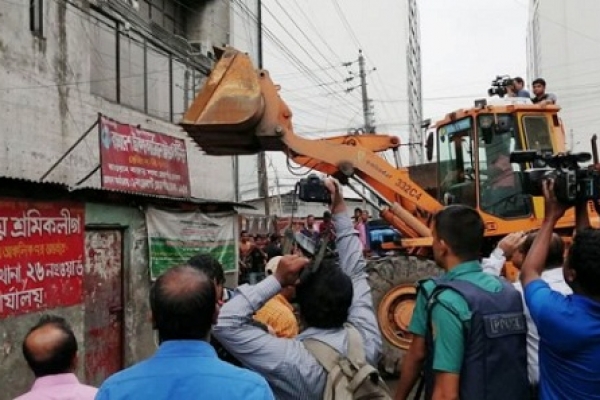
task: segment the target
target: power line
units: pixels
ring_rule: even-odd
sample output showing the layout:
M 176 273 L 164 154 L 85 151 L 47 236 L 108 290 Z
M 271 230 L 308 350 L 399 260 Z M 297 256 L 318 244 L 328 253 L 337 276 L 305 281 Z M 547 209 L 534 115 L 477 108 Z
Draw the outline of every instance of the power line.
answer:
M 322 35 L 313 23 L 311 19 L 307 15 L 304 11 L 302 7 L 295 2 L 290 3 L 294 4 L 300 13 L 305 19 L 312 28 L 316 35 L 320 40 L 327 48 L 336 58 L 342 64 L 342 60 L 336 52 L 325 39 L 324 40 L 325 35 Z
M 279 20 L 272 12 L 267 6 L 263 5 L 264 9 L 266 10 L 277 23 L 298 46 L 308 57 L 315 65 L 320 66 L 320 65 L 309 51 L 299 42 L 295 36 L 291 34 L 288 30 Z M 340 96 L 337 96 L 340 100 L 352 105 L 348 100 Z M 327 70 L 323 71 L 333 80 L 336 80 Z M 328 63 L 331 65 L 331 62 Z M 331 93 L 331 90 L 328 91 Z
M 358 48 L 358 49 L 362 49 L 361 43 L 360 42 L 355 34 L 344 13 L 339 4 L 338 0 L 332 0 L 332 2 L 340 19 L 353 40 Z
M 290 20 L 293 24 L 300 32 L 312 46 L 331 67 L 334 67 L 333 63 L 329 60 L 307 35 L 304 31 L 297 23 L 295 19 L 289 13 L 286 8 L 281 5 L 279 1 L 280 0 L 275 0 L 276 3 Z M 326 71 L 328 70 L 323 70 Z

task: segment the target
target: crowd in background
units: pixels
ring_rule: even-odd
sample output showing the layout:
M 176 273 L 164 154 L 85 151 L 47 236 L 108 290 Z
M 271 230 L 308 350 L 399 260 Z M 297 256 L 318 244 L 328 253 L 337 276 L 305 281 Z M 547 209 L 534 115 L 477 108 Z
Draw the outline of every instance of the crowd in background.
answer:
M 245 230 L 241 230 L 239 241 L 239 270 L 238 281 L 239 285 L 247 283 L 255 284 L 266 277 L 266 264 L 274 257 L 282 255 L 282 235 L 279 231 L 268 235 L 263 233 L 251 234 Z M 314 215 L 310 214 L 304 219 L 304 224 L 297 230 L 315 243 L 320 243 L 325 237 L 333 245 L 335 241 L 335 229 L 330 211 L 325 211 L 320 221 L 317 221 Z M 368 255 L 369 247 L 367 224 L 370 219 L 369 211 L 356 207 L 352 219 L 354 228 L 357 230 L 364 254 Z

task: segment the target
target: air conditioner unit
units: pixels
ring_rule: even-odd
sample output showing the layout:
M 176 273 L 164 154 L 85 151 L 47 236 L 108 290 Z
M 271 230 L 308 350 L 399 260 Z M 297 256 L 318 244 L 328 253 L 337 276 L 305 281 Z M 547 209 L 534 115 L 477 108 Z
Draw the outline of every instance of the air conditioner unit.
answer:
M 214 59 L 215 57 L 212 44 L 209 40 L 204 40 L 200 41 L 189 41 L 190 47 L 191 45 L 193 55 L 202 55 L 207 57 L 210 59 Z

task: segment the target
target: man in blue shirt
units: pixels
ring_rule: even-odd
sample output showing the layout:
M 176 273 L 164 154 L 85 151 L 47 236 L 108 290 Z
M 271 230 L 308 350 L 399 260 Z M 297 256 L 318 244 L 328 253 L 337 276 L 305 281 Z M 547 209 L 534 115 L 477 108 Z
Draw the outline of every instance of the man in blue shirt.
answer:
M 525 89 L 524 88 L 524 84 L 525 86 L 524 80 L 520 77 L 515 77 L 513 80 L 513 87 L 514 97 L 530 98 L 531 96 L 529 92 Z
M 273 394 L 265 379 L 253 372 L 239 368 L 218 359 L 216 352 L 207 342 L 212 325 L 216 320 L 218 314 L 217 299 L 214 283 L 206 274 L 190 266 L 178 266 L 170 269 L 158 278 L 151 289 L 150 298 L 154 328 L 158 330 L 160 347 L 154 356 L 107 379 L 101 387 L 96 398 L 98 400 L 138 399 L 169 400 L 173 399 L 182 400 L 200 399 L 205 400 L 237 399 L 254 400 L 274 400 Z
M 539 351 L 540 389 L 540 400 L 589 400 L 600 399 L 600 264 L 600 230 L 590 229 L 586 202 L 576 205 L 577 231 L 562 272 L 566 281 L 573 290 L 573 294 L 566 296 L 552 289 L 541 277 L 544 268 L 554 227 L 569 207 L 558 202 L 554 192 L 554 183 L 547 180 L 544 184 L 545 210 L 545 218 L 523 264 L 520 277 L 525 293 L 525 299 L 532 318 L 536 324 L 540 339 Z

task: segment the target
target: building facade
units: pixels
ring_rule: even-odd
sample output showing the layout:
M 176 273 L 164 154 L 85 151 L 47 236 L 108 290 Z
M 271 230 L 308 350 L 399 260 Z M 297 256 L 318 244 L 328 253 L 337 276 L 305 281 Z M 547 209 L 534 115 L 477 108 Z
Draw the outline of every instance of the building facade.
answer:
M 59 314 L 71 322 L 79 341 L 78 378 L 96 386 L 113 373 L 154 353 L 157 343 L 148 317 L 148 299 L 152 253 L 149 243 L 147 211 L 150 206 L 173 211 L 199 211 L 207 216 L 223 212 L 232 213 L 235 194 L 233 158 L 205 156 L 177 124 L 211 69 L 214 56 L 212 47 L 229 44 L 229 4 L 224 1 L 199 2 L 186 0 L 33 0 L 0 2 L 0 112 L 2 148 L 0 158 L 0 346 L 2 398 L 13 398 L 29 389 L 33 380 L 19 349 L 24 336 L 44 313 Z M 184 197 L 150 195 L 134 190 L 127 191 L 109 190 L 102 183 L 104 134 L 98 126 L 99 114 L 142 131 L 160 134 L 186 146 L 184 152 L 178 152 L 189 178 L 189 194 Z M 173 150 L 163 142 L 149 150 L 147 160 L 156 160 Z M 156 164 L 155 172 L 170 174 L 169 169 Z M 235 238 L 238 229 L 232 228 L 228 235 Z M 229 241 L 229 253 L 237 245 Z
M 83 134 L 95 121 L 99 112 L 122 122 L 185 139 L 190 170 L 192 195 L 196 197 L 232 200 L 234 196 L 233 177 L 232 159 L 205 156 L 177 125 L 187 107 L 193 100 L 195 92 L 210 69 L 212 45 L 222 45 L 228 42 L 228 9 L 224 18 L 217 18 L 220 9 L 210 10 L 191 2 L 146 0 L 83 1 L 79 0 L 51 1 L 37 0 L 30 3 L 13 2 L 0 4 L 0 35 L 2 42 L 0 49 L 0 118 L 3 122 L 2 136 L 5 148 L 0 155 L 0 175 L 37 181 Z M 74 185 L 98 166 L 98 140 L 94 130 L 45 179 L 51 181 Z M 99 173 L 95 173 L 85 181 L 85 186 L 100 187 Z M 212 185 L 201 177 L 211 176 L 222 185 Z M 216 7 L 222 2 L 208 2 L 207 8 Z
M 410 145 L 409 148 L 409 159 L 410 165 L 414 165 L 423 163 L 425 154 L 422 144 L 424 143 L 423 132 L 421 127 L 423 119 L 422 96 L 421 60 L 419 12 L 416 0 L 407 0 L 402 4 L 406 4 L 406 38 L 404 42 L 406 45 L 406 79 L 407 85 L 409 136 Z
M 600 30 L 595 17 L 600 14 L 600 3 L 593 0 L 570 1 L 564 0 L 530 0 L 529 5 L 529 17 L 527 31 L 527 77 L 529 83 L 538 77 L 547 81 L 547 91 L 557 95 L 567 140 L 567 147 L 574 151 L 589 151 L 589 141 L 592 134 L 596 133 L 595 126 L 599 119 L 592 113 L 600 104 L 600 98 L 595 94 L 600 83 L 600 59 L 597 55 L 600 51 Z

